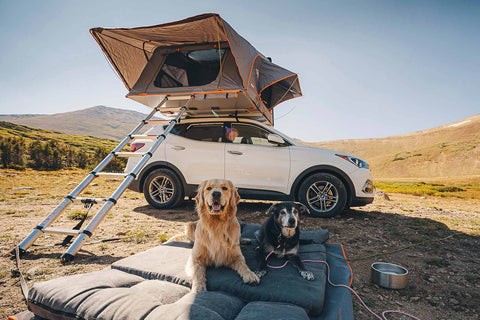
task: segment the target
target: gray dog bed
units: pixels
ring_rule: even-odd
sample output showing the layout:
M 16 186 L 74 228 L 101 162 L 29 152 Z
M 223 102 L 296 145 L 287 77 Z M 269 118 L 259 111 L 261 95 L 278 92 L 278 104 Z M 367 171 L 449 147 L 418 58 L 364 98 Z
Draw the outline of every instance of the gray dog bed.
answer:
M 350 292 L 344 288 L 334 288 L 326 283 L 326 268 L 324 264 L 306 262 L 306 268 L 315 274 L 315 281 L 307 281 L 300 276 L 294 266 L 290 264 L 281 269 L 270 269 L 258 286 L 245 285 L 235 271 L 225 268 L 208 268 L 207 273 L 207 291 L 196 294 L 190 293 L 191 280 L 185 273 L 185 265 L 191 249 L 190 244 L 175 242 L 159 246 L 116 262 L 108 268 L 95 272 L 64 277 L 34 284 L 29 291 L 28 300 L 28 308 L 40 319 L 217 319 L 221 320 L 264 319 L 311 319 L 316 320 L 339 319 L 353 319 L 352 305 Z M 340 245 L 323 244 L 329 236 L 325 230 L 302 232 L 302 238 L 310 239 L 316 243 L 300 246 L 300 255 L 303 260 L 327 260 L 332 270 L 331 279 L 336 283 L 349 284 L 351 276 Z M 257 245 L 254 234 L 260 225 L 242 225 L 242 237 L 252 239 L 251 244 L 241 246 L 250 269 L 256 270 L 255 246 Z M 271 258 L 268 263 L 272 265 L 281 265 L 283 260 Z

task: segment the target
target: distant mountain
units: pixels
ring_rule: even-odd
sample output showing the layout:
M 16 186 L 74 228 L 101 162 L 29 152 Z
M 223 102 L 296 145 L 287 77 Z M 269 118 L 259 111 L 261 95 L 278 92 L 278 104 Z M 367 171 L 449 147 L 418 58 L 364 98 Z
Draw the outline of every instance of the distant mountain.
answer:
M 431 129 L 400 136 L 394 136 L 382 138 L 366 139 L 340 140 L 327 142 L 307 143 L 311 145 L 350 153 L 369 161 L 375 179 L 404 178 L 450 178 L 461 179 L 480 178 L 480 114 L 457 122 Z
M 123 109 L 111 108 L 103 106 L 96 106 L 89 108 L 70 112 L 53 114 L 49 115 L 45 114 L 7 115 L 0 115 L 0 121 L 5 121 L 30 127 L 72 134 L 76 134 L 118 140 L 122 139 L 147 115 L 137 112 Z

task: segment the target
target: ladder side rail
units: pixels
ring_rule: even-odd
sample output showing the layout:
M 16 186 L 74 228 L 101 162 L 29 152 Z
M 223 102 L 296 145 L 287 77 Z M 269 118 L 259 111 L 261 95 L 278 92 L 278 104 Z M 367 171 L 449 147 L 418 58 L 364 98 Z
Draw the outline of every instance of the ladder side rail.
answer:
M 161 106 L 168 100 L 168 97 L 165 97 L 147 116 L 147 117 L 140 122 L 129 134 L 125 137 L 111 153 L 113 158 L 115 152 L 117 152 L 121 151 L 126 144 L 133 138 L 133 135 L 137 134 L 143 126 L 147 124 L 150 119 L 159 111 Z M 103 167 L 98 170 L 96 169 L 101 166 L 100 165 L 93 171 L 98 172 L 103 171 Z
M 175 125 L 185 112 L 188 107 L 182 107 L 179 112 L 176 118 L 171 120 L 169 124 L 163 133 L 159 135 L 157 139 L 150 148 L 149 150 L 135 166 L 129 174 L 127 175 L 122 183 L 115 191 L 112 195 L 111 198 L 118 200 L 123 193 L 130 184 L 137 176 L 138 174 L 150 159 L 163 141 L 164 141 Z
M 43 234 L 42 230 L 50 225 L 64 210 L 71 202 L 70 198 L 64 198 L 60 204 L 55 207 L 46 218 L 29 233 L 18 245 L 20 251 L 23 252 L 30 248 L 33 243 Z
M 46 218 L 35 227 L 18 245 L 20 251 L 25 251 L 40 237 L 44 228 L 49 227 L 68 206 L 72 203 L 73 199 L 79 195 L 92 181 L 96 177 L 96 173 L 101 172 L 111 161 L 115 156 L 115 152 L 119 151 L 131 140 L 133 135 L 137 134 L 146 123 L 159 111 L 161 106 L 169 99 L 166 96 L 147 116 L 144 120 L 143 120 L 118 144 L 116 148 L 111 152 L 97 165 L 95 169 L 88 174 L 54 209 L 48 214 Z
M 89 180 L 85 185 L 81 191 L 70 195 L 76 197 L 96 176 L 96 173 L 101 172 L 110 162 L 115 156 L 115 152 L 120 152 L 128 143 L 129 141 L 133 139 L 133 135 L 137 134 L 141 129 L 142 127 L 146 125 L 151 118 L 158 112 L 160 108 L 168 99 L 166 96 L 159 104 L 157 107 L 153 108 L 153 110 L 148 114 L 146 118 L 141 121 L 117 146 L 104 158 L 90 174 L 93 176 Z M 84 183 L 82 182 L 79 187 Z
M 103 219 L 108 211 L 115 205 L 117 201 L 130 184 L 136 177 L 139 171 L 143 168 L 153 155 L 156 150 L 164 140 L 187 109 L 187 105 L 193 98 L 193 97 L 188 101 L 186 106 L 181 108 L 175 119 L 171 119 L 170 123 L 162 134 L 158 136 L 158 138 L 148 151 L 137 164 L 133 169 L 131 173 L 126 176 L 123 181 L 88 224 L 85 228 L 76 238 L 61 258 L 64 261 L 71 261 L 78 252 L 88 238 L 92 236 L 94 230 L 96 229 Z

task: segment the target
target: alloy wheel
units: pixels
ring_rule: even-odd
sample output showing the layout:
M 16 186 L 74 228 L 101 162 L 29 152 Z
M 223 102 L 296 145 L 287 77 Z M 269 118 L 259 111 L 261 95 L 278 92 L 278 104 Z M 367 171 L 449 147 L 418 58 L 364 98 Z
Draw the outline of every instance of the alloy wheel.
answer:
M 312 184 L 308 189 L 306 193 L 306 199 L 311 208 L 317 211 L 322 212 L 327 212 L 333 209 L 337 205 L 338 201 L 338 191 L 336 187 L 331 183 L 327 181 L 319 181 Z
M 163 204 L 168 202 L 173 197 L 175 190 L 173 182 L 169 178 L 165 176 L 156 176 L 151 182 L 149 186 L 149 193 L 152 199 L 158 202 Z

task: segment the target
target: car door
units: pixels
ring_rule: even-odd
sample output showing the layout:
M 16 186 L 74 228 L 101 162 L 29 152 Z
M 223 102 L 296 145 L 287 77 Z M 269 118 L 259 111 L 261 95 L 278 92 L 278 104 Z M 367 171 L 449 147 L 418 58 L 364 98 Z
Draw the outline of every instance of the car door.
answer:
M 195 124 L 182 124 L 181 130 L 175 130 L 175 134 L 169 135 L 165 151 L 166 160 L 177 167 L 184 176 L 187 184 L 200 184 L 202 181 L 214 178 L 224 178 L 224 153 L 225 143 L 221 142 L 224 134 L 223 123 L 197 123 Z
M 269 142 L 267 138 L 270 133 L 268 130 L 253 124 L 243 123 L 226 124 L 226 130 L 237 131 L 238 135 L 233 142 L 227 142 L 225 145 L 225 178 L 234 182 L 236 186 L 240 188 L 266 190 L 284 193 L 289 193 L 287 189 L 290 172 L 290 151 L 288 146 L 283 146 Z

